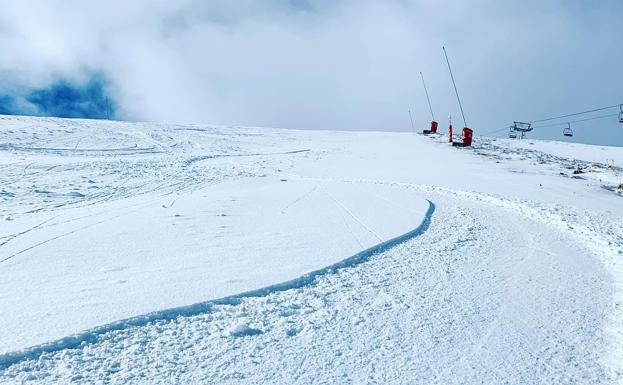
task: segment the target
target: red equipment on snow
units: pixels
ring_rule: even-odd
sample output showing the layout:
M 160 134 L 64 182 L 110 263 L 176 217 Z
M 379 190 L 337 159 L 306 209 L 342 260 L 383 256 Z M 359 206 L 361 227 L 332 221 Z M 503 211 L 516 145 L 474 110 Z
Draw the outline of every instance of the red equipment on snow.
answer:
M 431 121 L 431 133 L 436 133 L 437 131 L 438 126 L 438 122 L 434 121 Z
M 463 132 L 462 141 L 464 146 L 466 147 L 471 146 L 472 142 L 472 140 L 473 130 L 469 128 L 465 127 L 464 129 L 463 127 Z

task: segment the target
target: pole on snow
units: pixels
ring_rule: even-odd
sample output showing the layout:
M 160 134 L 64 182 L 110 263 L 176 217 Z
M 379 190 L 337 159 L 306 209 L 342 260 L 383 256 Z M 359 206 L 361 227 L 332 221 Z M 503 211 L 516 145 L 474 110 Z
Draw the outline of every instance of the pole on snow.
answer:
M 462 105 L 456 85 L 451 68 L 445 46 L 442 47 L 451 78 L 453 85 L 462 116 L 464 122 L 463 135 L 463 140 L 462 145 L 466 147 L 471 145 L 472 140 L 473 130 L 467 127 L 467 125 Z
M 450 74 L 454 89 L 458 102 L 462 116 L 464 122 L 464 126 L 467 127 L 467 125 L 464 113 L 458 92 L 453 75 L 449 61 L 446 50 L 444 45 L 444 47 L 442 47 L 447 64 Z
M 422 72 L 420 72 L 420 74 L 422 82 L 425 92 L 427 98 L 428 104 L 432 119 L 431 124 L 431 129 L 429 130 L 424 130 L 424 134 L 431 133 L 436 133 L 438 125 L 438 124 L 435 119 L 432 107 L 427 89 Z
M 448 117 L 449 121 L 448 134 L 448 142 L 451 143 L 453 142 L 453 135 L 452 118 L 450 114 Z
M 412 116 L 411 109 L 409 109 L 409 113 L 412 129 L 413 133 L 415 133 L 415 129 L 414 122 Z
M 427 89 L 424 78 L 422 72 L 420 72 L 420 74 L 423 86 L 427 99 L 429 108 L 433 122 L 435 119 L 432 107 Z

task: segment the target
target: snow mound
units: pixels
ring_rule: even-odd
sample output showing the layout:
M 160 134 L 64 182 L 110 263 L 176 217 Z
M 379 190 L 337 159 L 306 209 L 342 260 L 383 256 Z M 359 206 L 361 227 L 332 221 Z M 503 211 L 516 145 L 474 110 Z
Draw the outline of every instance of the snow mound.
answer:
M 239 337 L 254 336 L 262 334 L 263 332 L 262 330 L 250 327 L 248 324 L 244 323 L 240 323 L 235 326 L 231 329 L 229 331 L 229 335 L 233 337 Z

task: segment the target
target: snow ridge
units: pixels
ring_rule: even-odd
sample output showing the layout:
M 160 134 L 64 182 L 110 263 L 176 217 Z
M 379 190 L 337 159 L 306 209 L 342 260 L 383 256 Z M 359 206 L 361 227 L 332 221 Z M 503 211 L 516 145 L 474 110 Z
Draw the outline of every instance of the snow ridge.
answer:
M 190 305 L 158 311 L 105 325 L 51 342 L 39 345 L 20 351 L 0 355 L 0 370 L 4 370 L 13 365 L 22 361 L 35 359 L 43 354 L 56 352 L 62 350 L 79 348 L 84 345 L 97 342 L 100 336 L 108 332 L 143 326 L 153 322 L 170 320 L 180 317 L 186 317 L 210 312 L 214 305 L 236 305 L 242 298 L 263 297 L 278 292 L 305 287 L 314 283 L 317 278 L 335 273 L 339 270 L 356 266 L 369 260 L 372 256 L 380 254 L 398 245 L 425 233 L 429 227 L 436 207 L 432 201 L 428 200 L 429 207 L 421 223 L 413 230 L 402 235 L 380 243 L 341 261 L 321 269 L 313 271 L 295 279 L 258 289 L 223 298 Z

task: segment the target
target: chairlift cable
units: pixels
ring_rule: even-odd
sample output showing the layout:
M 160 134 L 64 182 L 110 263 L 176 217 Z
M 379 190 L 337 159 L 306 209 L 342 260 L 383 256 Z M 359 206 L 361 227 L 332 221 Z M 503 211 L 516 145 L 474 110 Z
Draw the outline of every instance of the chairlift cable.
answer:
M 544 125 L 534 127 L 534 129 L 539 128 L 543 128 L 560 126 L 565 125 L 568 123 L 577 123 L 607 118 L 618 116 L 618 112 L 614 114 L 602 115 L 594 117 L 576 120 L 575 121 L 563 122 L 555 123 Z
M 568 123 L 577 123 L 589 121 L 606 118 L 615 117 L 619 115 L 618 113 L 613 113 L 615 114 L 602 115 L 594 117 L 582 119 L 566 122 L 561 122 L 543 125 L 533 127 L 532 129 L 553 127 L 565 125 Z M 508 129 L 508 126 L 506 127 L 491 131 L 481 134 L 481 136 L 485 136 L 503 131 Z M 597 109 L 600 110 L 609 109 L 607 108 Z M 613 107 L 619 107 L 621 105 L 617 105 Z
M 487 136 L 487 135 L 503 131 L 504 130 L 508 130 L 509 128 L 509 126 L 506 126 L 506 127 L 492 131 L 481 134 L 479 135 L 482 136 Z
M 601 111 L 618 107 L 620 107 L 620 104 L 619 104 L 611 106 L 603 107 L 585 111 L 569 114 L 553 117 L 531 121 L 530 123 L 535 123 L 548 121 L 570 117 L 594 112 Z

